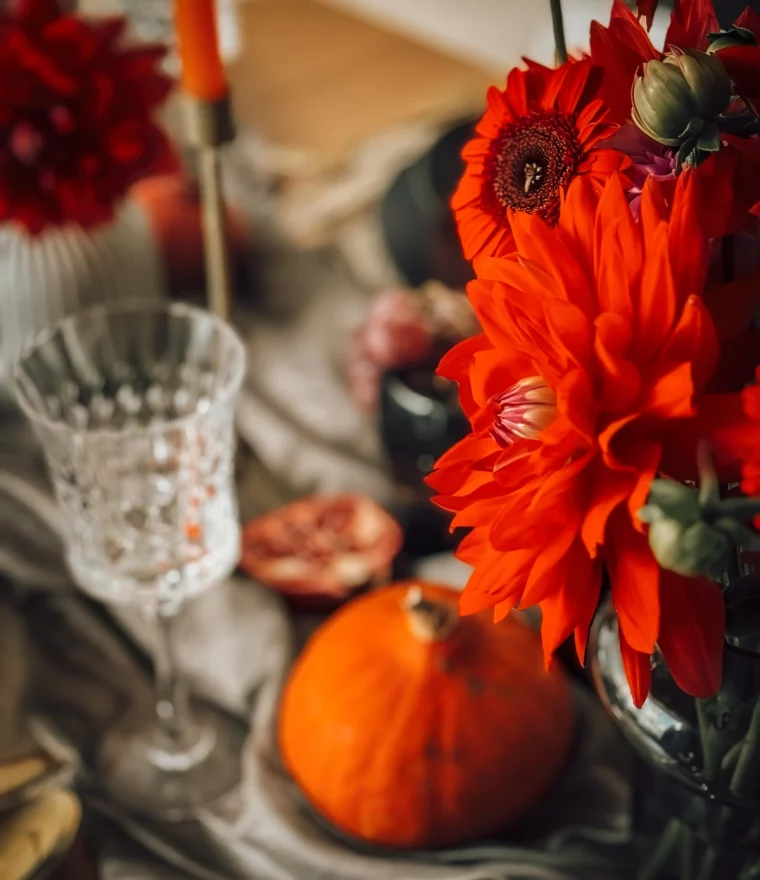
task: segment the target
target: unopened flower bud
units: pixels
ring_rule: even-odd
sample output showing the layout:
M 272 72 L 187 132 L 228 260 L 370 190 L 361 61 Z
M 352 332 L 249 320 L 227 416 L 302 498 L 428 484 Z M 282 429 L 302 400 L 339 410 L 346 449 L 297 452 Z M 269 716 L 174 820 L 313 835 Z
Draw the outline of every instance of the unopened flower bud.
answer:
M 701 489 L 665 479 L 654 479 L 651 485 L 647 504 L 638 511 L 639 519 L 650 524 L 648 536 L 651 551 L 660 566 L 686 577 L 707 577 L 718 580 L 739 548 L 746 550 L 760 550 L 760 535 L 744 523 L 760 513 L 760 499 L 744 497 L 721 499 L 719 495 L 717 476 L 705 447 L 698 452 Z
M 632 117 L 635 123 L 645 134 L 664 145 L 676 147 L 691 139 L 699 140 L 709 136 L 711 144 L 718 133 L 713 121 L 728 107 L 731 97 L 731 82 L 720 59 L 701 51 L 691 49 L 683 52 L 672 52 L 662 61 L 653 60 L 646 63 L 642 74 L 634 84 Z

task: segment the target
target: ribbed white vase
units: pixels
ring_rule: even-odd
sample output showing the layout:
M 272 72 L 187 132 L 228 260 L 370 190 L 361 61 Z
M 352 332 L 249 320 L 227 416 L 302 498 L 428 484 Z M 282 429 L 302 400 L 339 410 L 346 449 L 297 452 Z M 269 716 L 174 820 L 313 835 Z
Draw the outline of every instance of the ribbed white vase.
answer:
M 127 298 L 162 297 L 165 293 L 164 274 L 158 247 L 144 211 L 135 203 L 128 201 L 122 205 L 111 223 L 87 231 L 78 226 L 52 227 L 34 238 L 15 225 L 0 226 L 0 397 L 8 397 L 11 369 L 28 340 L 63 317 L 95 304 Z

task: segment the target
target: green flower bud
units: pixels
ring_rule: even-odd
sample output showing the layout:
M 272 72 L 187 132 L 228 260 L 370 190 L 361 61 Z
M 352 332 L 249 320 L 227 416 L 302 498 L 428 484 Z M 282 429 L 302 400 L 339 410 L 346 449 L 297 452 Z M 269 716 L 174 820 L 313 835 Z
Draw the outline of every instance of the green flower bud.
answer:
M 700 490 L 671 480 L 656 479 L 652 482 L 647 504 L 637 512 L 640 519 L 650 524 L 648 536 L 651 550 L 660 566 L 686 577 L 704 576 L 718 580 L 739 548 L 750 550 L 760 549 L 760 534 L 744 524 L 760 513 L 760 499 L 743 497 L 720 499 L 717 476 L 706 447 L 701 446 L 698 452 L 700 479 Z
M 734 25 L 730 28 L 717 33 L 708 34 L 707 38 L 709 45 L 707 51 L 708 54 L 713 54 L 723 49 L 739 46 L 754 45 L 758 45 L 752 30 Z
M 734 545 L 731 537 L 701 518 L 695 489 L 668 481 L 654 480 L 649 503 L 637 513 L 643 521 L 650 523 L 649 542 L 653 555 L 661 567 L 688 577 L 705 575 L 713 579 L 718 579 L 728 563 Z M 656 484 L 665 484 L 669 491 L 681 497 L 675 506 L 656 501 L 659 495 Z
M 719 58 L 691 49 L 684 52 L 672 52 L 662 61 L 653 60 L 646 63 L 633 88 L 633 121 L 648 136 L 667 146 L 679 147 L 689 140 L 698 143 L 701 134 L 708 131 L 712 142 L 715 126 L 710 124 L 728 107 L 731 97 L 731 82 Z

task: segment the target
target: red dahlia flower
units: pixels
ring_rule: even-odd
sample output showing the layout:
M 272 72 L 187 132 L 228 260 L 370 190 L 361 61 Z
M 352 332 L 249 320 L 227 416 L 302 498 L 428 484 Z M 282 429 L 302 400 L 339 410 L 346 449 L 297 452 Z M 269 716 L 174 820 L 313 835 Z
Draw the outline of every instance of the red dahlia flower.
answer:
M 717 364 L 719 341 L 702 296 L 709 247 L 697 215 L 696 172 L 688 169 L 679 179 L 669 209 L 655 180 L 644 185 L 639 222 L 631 215 L 620 174 L 611 176 L 599 200 L 589 179 L 571 186 L 555 229 L 539 216 L 516 213 L 511 224 L 517 253 L 487 263 L 489 280 L 473 280 L 467 290 L 484 332 L 456 346 L 442 361 L 439 372 L 460 384 L 460 399 L 473 432 L 443 456 L 430 480 L 439 505 L 456 513 L 452 524 L 473 529 L 460 545 L 459 557 L 476 567 L 460 601 L 463 614 L 493 607 L 498 620 L 516 606 L 540 605 L 543 612 L 542 636 L 547 657 L 573 632 L 581 661 L 600 594 L 602 567 L 606 567 L 619 620 L 623 658 L 635 703 L 641 705 L 649 689 L 650 655 L 658 644 L 680 686 L 696 696 L 712 694 L 720 682 L 724 608 L 719 585 L 662 571 L 650 550 L 644 524 L 637 517 L 676 428 L 694 431 L 697 400 Z
M 497 256 L 514 250 L 510 219 L 517 214 L 536 214 L 552 225 L 557 219 L 562 195 L 575 177 L 586 176 L 600 188 L 612 171 L 627 167 L 629 160 L 617 151 L 600 148 L 599 144 L 610 137 L 617 127 L 609 124 L 605 106 L 594 96 L 597 78 L 588 60 L 567 62 L 555 71 L 530 62 L 526 70 L 515 69 L 510 73 L 505 91 L 492 87 L 487 94 L 488 108 L 476 128 L 476 136 L 462 151 L 467 166 L 452 201 L 465 256 L 469 260 L 479 256 Z
M 94 22 L 63 14 L 56 0 L 20 0 L 0 9 L 0 220 L 17 221 L 34 235 L 50 224 L 76 223 L 88 227 L 111 219 L 116 204 L 134 182 L 149 174 L 173 170 L 177 162 L 165 135 L 150 117 L 171 89 L 171 81 L 156 69 L 165 51 L 156 45 L 127 48 L 118 45 L 126 24 L 122 18 Z

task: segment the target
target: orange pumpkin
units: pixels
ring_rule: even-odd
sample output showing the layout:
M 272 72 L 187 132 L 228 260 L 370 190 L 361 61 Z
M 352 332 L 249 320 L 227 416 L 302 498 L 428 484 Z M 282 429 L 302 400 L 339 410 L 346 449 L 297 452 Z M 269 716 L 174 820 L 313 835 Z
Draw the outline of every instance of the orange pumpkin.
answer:
M 294 666 L 283 693 L 279 722 L 279 745 L 284 764 L 316 810 L 343 832 L 374 843 L 393 847 L 422 848 L 446 846 L 498 832 L 538 803 L 565 762 L 573 735 L 573 713 L 569 680 L 557 665 L 546 673 L 538 635 L 515 617 L 494 625 L 490 613 L 458 618 L 458 593 L 448 588 L 419 582 L 406 582 L 383 588 L 351 601 L 317 629 Z

